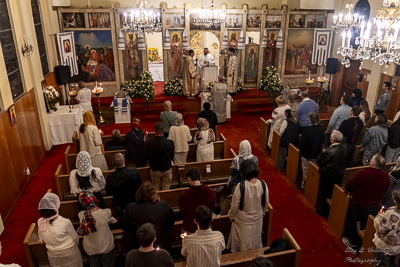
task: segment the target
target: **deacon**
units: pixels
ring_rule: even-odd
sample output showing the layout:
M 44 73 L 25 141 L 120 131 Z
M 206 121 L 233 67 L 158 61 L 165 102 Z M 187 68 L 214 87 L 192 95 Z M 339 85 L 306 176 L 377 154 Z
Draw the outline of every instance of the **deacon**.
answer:
M 228 75 L 227 79 L 228 89 L 229 94 L 234 95 L 236 94 L 237 90 L 237 81 L 238 69 L 237 71 L 238 65 L 238 60 L 235 54 L 234 55 L 234 50 L 233 48 L 229 48 L 228 50 L 229 60 L 228 65 L 226 66 L 228 70 Z
M 193 55 L 194 57 L 194 51 L 190 49 L 188 54 L 185 58 L 185 62 L 183 72 L 183 94 L 190 99 L 194 99 L 194 98 L 199 92 L 197 85 L 197 76 L 198 74 L 195 67 L 194 62 Z
M 212 55 L 210 53 L 209 55 L 209 50 L 208 48 L 204 48 L 204 54 L 202 54 L 199 56 L 198 63 L 198 69 L 200 73 L 199 72 L 200 80 L 201 80 L 203 74 L 202 73 L 202 68 L 205 67 L 210 66 L 214 64 L 214 59 Z

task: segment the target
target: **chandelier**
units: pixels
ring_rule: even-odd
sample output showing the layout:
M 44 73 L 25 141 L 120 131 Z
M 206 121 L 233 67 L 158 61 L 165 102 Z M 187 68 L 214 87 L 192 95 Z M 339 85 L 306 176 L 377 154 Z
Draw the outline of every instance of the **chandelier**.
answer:
M 126 30 L 135 34 L 152 33 L 160 31 L 162 28 L 162 24 L 160 18 L 160 12 L 156 13 L 150 10 L 149 12 L 145 11 L 145 7 L 148 1 L 144 0 L 137 0 L 137 5 L 138 9 L 135 10 L 128 15 L 125 11 L 124 16 L 123 23 L 122 27 Z
M 361 60 L 360 70 L 362 66 L 363 60 L 371 60 L 375 62 L 379 62 L 381 66 L 385 65 L 385 69 L 392 63 L 400 66 L 400 40 L 398 40 L 398 34 L 400 27 L 400 0 L 383 0 L 383 8 L 377 11 L 377 15 L 373 20 L 373 22 L 369 21 L 368 22 L 362 21 L 360 25 L 360 35 L 355 38 L 355 46 L 353 47 L 350 43 L 352 33 L 351 30 L 345 31 L 342 34 L 342 46 L 338 48 L 338 53 L 345 57 L 342 62 L 346 67 L 350 67 L 350 60 Z
M 212 0 L 210 8 L 207 9 L 203 8 L 199 11 L 199 16 L 193 21 L 195 25 L 205 25 L 220 24 L 225 23 L 225 19 L 226 15 L 225 11 L 222 10 L 217 8 L 214 3 L 214 0 Z
M 360 16 L 356 13 L 351 12 L 354 6 L 354 4 L 350 3 L 346 4 L 345 8 L 349 10 L 348 11 L 344 16 L 341 12 L 338 16 L 336 15 L 333 16 L 333 25 L 331 26 L 335 31 L 340 30 L 358 29 L 359 28 L 361 23 L 364 19 L 364 16 Z

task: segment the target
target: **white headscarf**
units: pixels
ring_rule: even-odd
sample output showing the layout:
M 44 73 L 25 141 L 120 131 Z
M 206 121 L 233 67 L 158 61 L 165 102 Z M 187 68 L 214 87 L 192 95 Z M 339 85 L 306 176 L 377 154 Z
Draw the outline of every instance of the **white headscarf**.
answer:
M 240 157 L 246 160 L 249 159 L 251 159 L 253 156 L 251 148 L 251 145 L 249 141 L 247 140 L 242 140 L 239 146 L 239 152 L 238 157 Z
M 92 171 L 93 169 L 90 154 L 86 151 L 82 151 L 78 153 L 76 161 L 76 166 L 78 175 L 82 177 L 88 177 Z
M 39 239 L 42 241 L 43 240 L 42 235 L 47 229 L 47 224 L 48 226 L 49 221 L 57 217 L 58 215 L 58 210 L 60 206 L 60 200 L 58 196 L 56 194 L 52 193 L 46 193 L 39 203 L 38 210 L 46 209 L 55 210 L 56 212 L 57 213 L 53 216 L 48 218 L 43 218 L 38 228 Z

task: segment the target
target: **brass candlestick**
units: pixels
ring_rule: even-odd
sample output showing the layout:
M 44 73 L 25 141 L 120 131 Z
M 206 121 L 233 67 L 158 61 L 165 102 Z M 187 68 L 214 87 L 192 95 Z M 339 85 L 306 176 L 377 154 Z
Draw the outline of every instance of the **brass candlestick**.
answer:
M 318 98 L 317 105 L 318 109 L 320 109 L 320 105 L 319 105 L 321 101 L 320 97 L 322 89 L 323 89 L 323 85 L 328 81 L 328 78 L 324 77 L 318 77 L 317 81 L 319 84 L 319 89 Z
M 103 91 L 103 87 L 102 89 L 101 84 L 102 86 L 101 82 L 99 87 L 97 86 L 97 82 L 96 80 L 96 85 L 92 91 L 92 93 L 96 95 L 97 96 L 97 100 L 99 113 L 99 120 L 98 124 L 102 124 L 105 123 L 104 119 L 103 119 L 101 110 L 100 101 L 100 96 Z
M 304 81 L 307 86 L 307 93 L 309 90 L 309 85 L 313 84 L 314 82 L 314 77 L 312 80 L 310 76 L 310 72 L 309 70 L 309 75 L 308 79 L 305 79 Z

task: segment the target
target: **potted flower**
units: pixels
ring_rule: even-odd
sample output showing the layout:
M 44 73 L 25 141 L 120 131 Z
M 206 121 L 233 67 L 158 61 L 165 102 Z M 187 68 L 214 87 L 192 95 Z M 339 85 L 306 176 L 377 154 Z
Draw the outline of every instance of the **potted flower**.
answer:
M 181 79 L 171 79 L 173 80 L 169 80 L 164 86 L 164 94 L 170 96 L 182 96 L 183 94 L 183 90 L 182 92 L 183 86 L 183 80 Z
M 270 66 L 265 69 L 265 74 L 261 79 L 258 89 L 262 91 L 267 91 L 272 99 L 274 100 L 276 96 L 280 95 L 283 89 L 283 85 L 277 70 L 274 66 Z
M 46 84 L 44 90 L 44 94 L 47 101 L 48 102 L 50 111 L 54 111 L 55 112 L 58 110 L 59 106 L 59 100 L 60 102 L 59 94 L 55 89 L 53 86 L 49 85 Z

